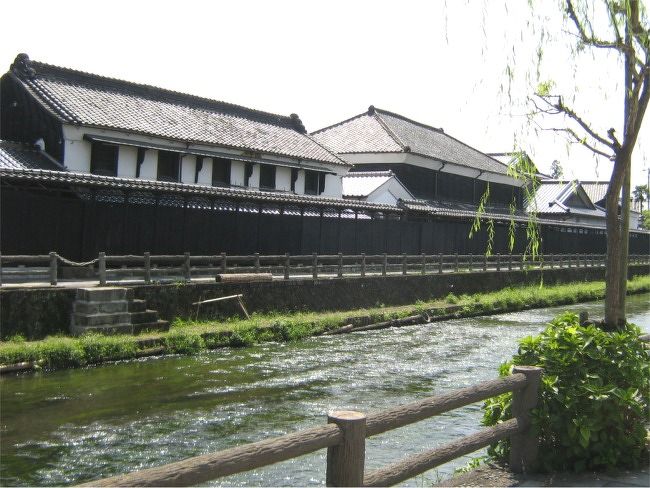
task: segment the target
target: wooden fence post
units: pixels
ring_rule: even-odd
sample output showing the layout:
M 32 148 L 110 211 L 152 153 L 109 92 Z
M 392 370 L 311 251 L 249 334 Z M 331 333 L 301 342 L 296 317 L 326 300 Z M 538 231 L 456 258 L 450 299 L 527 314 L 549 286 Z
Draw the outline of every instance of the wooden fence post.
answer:
M 340 279 L 343 275 L 343 255 L 342 253 L 338 253 L 338 264 L 337 275 Z
M 259 253 L 254 253 L 254 263 L 255 273 L 259 273 L 260 271 L 260 257 Z
M 151 282 L 151 257 L 150 252 L 145 252 L 144 255 L 144 280 L 146 284 L 150 284 Z
M 500 271 L 501 263 L 501 257 L 500 253 L 497 253 L 496 258 L 496 271 Z
M 421 266 L 421 273 L 422 275 L 426 274 L 426 254 L 422 252 L 421 257 L 422 261 Z
M 524 267 L 524 254 L 521 254 L 519 258 L 520 262 L 519 263 L 519 269 L 523 271 Z
M 388 261 L 386 253 L 383 254 L 382 267 L 382 276 L 386 276 L 387 272 L 387 261 Z
M 227 265 L 227 257 L 226 253 L 221 253 L 221 273 L 224 274 L 226 273 Z
M 469 257 L 468 271 L 471 272 L 473 271 L 473 254 L 470 254 Z
M 438 273 L 441 274 L 443 273 L 443 267 L 444 257 L 443 253 L 439 253 L 439 254 Z
M 407 254 L 405 253 L 403 253 L 402 258 L 402 274 L 405 275 L 407 274 Z
M 106 286 L 106 263 L 105 252 L 99 252 L 98 260 L 99 280 L 99 285 L 102 286 Z
M 454 272 L 456 272 L 456 274 L 459 270 L 459 256 L 458 252 L 456 252 L 454 258 Z
M 55 252 L 49 252 L 49 269 L 50 285 L 55 286 L 57 285 L 57 276 L 58 272 L 57 267 L 57 256 Z
M 361 256 L 361 277 L 365 277 L 366 271 L 366 258 L 365 253 L 362 253 Z
M 517 419 L 524 426 L 524 430 L 511 436 L 511 448 L 509 464 L 511 470 L 517 473 L 525 472 L 530 473 L 535 471 L 538 446 L 538 440 L 531 427 L 530 412 L 537 404 L 542 373 L 542 368 L 531 366 L 515 366 L 512 374 L 524 374 L 528 381 L 524 389 L 513 391 L 512 407 L 512 417 Z
M 551 269 L 553 269 L 554 265 L 554 256 L 552 253 L 549 257 L 549 264 Z
M 340 429 L 344 438 L 340 445 L 329 447 L 327 453 L 326 485 L 338 487 L 357 486 L 363 486 L 363 481 L 365 465 L 365 451 L 366 417 L 363 413 L 352 411 L 333 411 L 328 416 L 328 423 L 335 423 Z
M 185 251 L 184 256 L 184 263 L 183 267 L 184 273 L 184 279 L 187 281 L 191 281 L 191 270 L 190 253 Z
M 486 272 L 487 270 L 488 262 L 488 258 L 487 254 L 484 254 L 483 265 L 483 271 Z
M 318 258 L 317 253 L 313 253 L 312 256 L 312 275 L 313 279 L 317 279 L 318 277 Z
M 285 255 L 284 270 L 284 280 L 288 280 L 290 276 L 290 253 L 287 252 Z

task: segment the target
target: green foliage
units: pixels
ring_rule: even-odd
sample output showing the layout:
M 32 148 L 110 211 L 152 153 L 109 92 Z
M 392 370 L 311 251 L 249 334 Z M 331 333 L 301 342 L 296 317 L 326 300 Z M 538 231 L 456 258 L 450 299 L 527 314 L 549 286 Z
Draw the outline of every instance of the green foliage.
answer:
M 642 222 L 641 224 L 644 229 L 650 229 L 650 210 L 644 210 L 642 213 Z
M 500 375 L 508 375 L 514 365 L 531 365 L 543 367 L 544 373 L 538 407 L 532 411 L 533 426 L 539 439 L 539 459 L 541 467 L 548 471 L 577 471 L 619 468 L 636 468 L 647 457 L 645 424 L 650 418 L 650 363 L 643 345 L 638 338 L 640 329 L 628 323 L 621 331 L 607 332 L 593 325 L 580 326 L 576 314 L 564 313 L 553 320 L 539 336 L 521 339 L 517 354 L 500 368 Z M 485 403 L 484 424 L 494 425 L 510 417 L 512 394 L 505 394 L 489 400 Z M 507 460 L 510 447 L 508 441 L 501 441 L 488 450 L 489 454 L 502 460 Z
M 202 337 L 197 334 L 178 332 L 174 331 L 166 336 L 164 339 L 164 343 L 167 349 L 170 353 L 187 354 L 194 354 L 199 352 L 205 348 L 205 344 Z
M 463 474 L 472 471 L 480 466 L 480 465 L 485 463 L 489 458 L 488 456 L 477 456 L 479 457 L 474 457 L 470 459 L 466 465 L 459 467 L 454 470 L 454 475 Z
M 445 302 L 449 304 L 456 304 L 459 302 L 459 298 L 454 294 L 450 292 L 445 298 Z
M 547 80 L 539 83 L 535 94 L 541 97 L 545 97 L 550 96 L 551 92 L 555 86 L 555 82 L 551 80 Z

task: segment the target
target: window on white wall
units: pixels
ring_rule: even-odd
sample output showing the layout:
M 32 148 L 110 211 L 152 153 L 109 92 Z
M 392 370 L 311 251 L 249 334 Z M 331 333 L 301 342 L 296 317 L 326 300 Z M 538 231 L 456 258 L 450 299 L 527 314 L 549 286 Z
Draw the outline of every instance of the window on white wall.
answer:
M 260 165 L 260 188 L 267 189 L 275 189 L 276 185 L 276 168 L 275 166 L 263 164 L 264 165 Z
M 226 186 L 230 185 L 231 173 L 231 160 L 223 158 L 213 158 L 212 171 L 212 186 Z
M 326 174 L 315 171 L 305 170 L 305 194 L 316 195 L 320 195 L 324 191 L 325 185 L 325 178 Z
M 117 176 L 118 152 L 119 150 L 117 145 L 98 142 L 93 142 L 91 150 L 91 159 L 90 170 L 92 174 L 107 176 Z
M 158 159 L 157 178 L 159 181 L 178 182 L 180 181 L 180 156 L 178 152 L 164 151 L 158 151 Z

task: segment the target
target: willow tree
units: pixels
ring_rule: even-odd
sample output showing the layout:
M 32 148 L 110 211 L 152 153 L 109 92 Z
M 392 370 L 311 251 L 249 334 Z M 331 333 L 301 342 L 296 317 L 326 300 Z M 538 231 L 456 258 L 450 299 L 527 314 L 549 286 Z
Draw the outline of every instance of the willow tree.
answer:
M 542 128 L 564 134 L 571 143 L 582 145 L 595 155 L 605 157 L 614 163 L 606 198 L 606 222 L 607 238 L 605 322 L 607 328 L 615 329 L 625 322 L 625 303 L 627 287 L 627 265 L 628 261 L 631 160 L 650 97 L 650 31 L 647 12 L 641 0 L 558 0 L 564 12 L 564 35 L 571 36 L 574 53 L 592 52 L 596 76 L 617 77 L 625 89 L 619 94 L 614 90 L 609 96 L 620 97 L 619 114 L 606 114 L 606 118 L 612 126 L 598 128 L 576 109 L 574 102 L 583 94 L 576 91 L 569 93 L 557 93 L 553 81 L 545 81 L 538 84 L 535 96 L 528 99 L 533 105 L 532 116 L 549 115 L 562 118 L 560 126 Z M 546 30 L 543 26 L 537 53 L 537 73 L 538 81 Z M 533 13 L 537 2 L 528 1 Z M 600 107 L 591 107 L 592 118 Z M 615 70 L 606 71 L 606 67 L 614 63 Z M 512 70 L 509 65 L 506 73 L 511 77 Z

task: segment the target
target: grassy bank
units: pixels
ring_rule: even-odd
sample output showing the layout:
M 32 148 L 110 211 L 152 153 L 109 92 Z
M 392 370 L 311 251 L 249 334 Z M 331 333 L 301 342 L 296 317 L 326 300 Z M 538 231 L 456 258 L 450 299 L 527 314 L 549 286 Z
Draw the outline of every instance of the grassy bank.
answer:
M 504 289 L 495 292 L 457 296 L 450 294 L 445 298 L 396 307 L 385 307 L 321 313 L 265 314 L 253 314 L 250 319 L 232 319 L 224 322 L 175 320 L 169 332 L 153 334 L 105 336 L 93 334 L 76 337 L 56 336 L 37 341 L 28 342 L 18 336 L 0 344 L 0 365 L 7 365 L 26 362 L 50 369 L 73 367 L 158 354 L 194 354 L 203 350 L 224 347 L 241 347 L 267 341 L 291 341 L 333 330 L 348 324 L 362 325 L 425 313 L 434 318 L 463 317 L 577 303 L 601 299 L 604 295 L 604 282 L 581 282 L 551 286 L 530 286 Z M 628 293 L 650 292 L 650 276 L 641 276 L 629 281 Z

